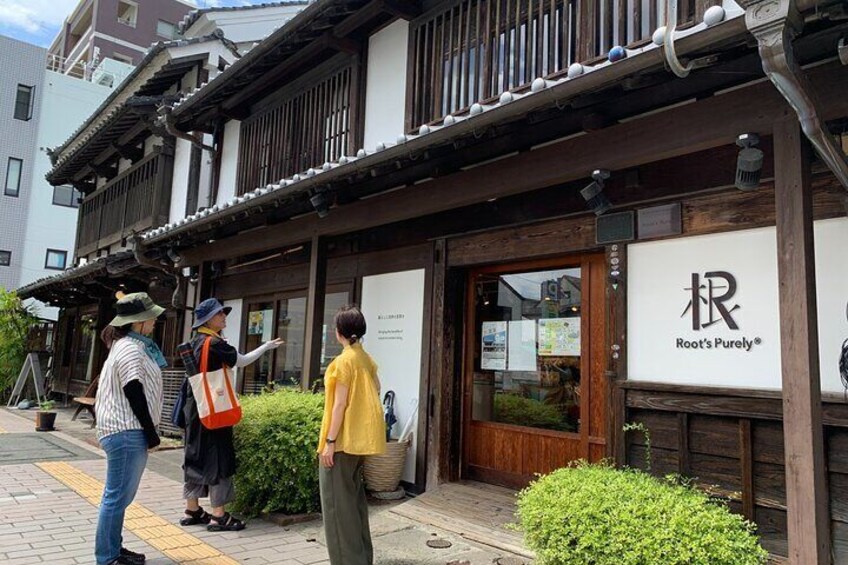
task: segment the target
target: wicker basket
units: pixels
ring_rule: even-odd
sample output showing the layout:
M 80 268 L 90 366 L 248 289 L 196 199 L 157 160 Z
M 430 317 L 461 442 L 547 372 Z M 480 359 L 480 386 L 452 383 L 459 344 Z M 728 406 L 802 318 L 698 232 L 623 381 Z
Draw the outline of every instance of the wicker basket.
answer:
M 397 490 L 403 471 L 407 452 L 410 446 L 410 439 L 400 442 L 393 439 L 386 443 L 386 450 L 385 454 L 366 456 L 364 466 L 364 477 L 367 490 L 374 492 L 392 492 Z

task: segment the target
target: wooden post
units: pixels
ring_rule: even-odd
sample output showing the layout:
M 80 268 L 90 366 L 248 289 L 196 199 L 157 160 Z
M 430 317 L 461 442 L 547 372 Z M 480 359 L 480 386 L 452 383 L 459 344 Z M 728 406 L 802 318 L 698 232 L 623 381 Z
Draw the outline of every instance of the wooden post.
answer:
M 445 326 L 447 260 L 446 256 L 447 246 L 445 239 L 438 239 L 434 245 L 433 277 L 431 307 L 430 341 L 429 410 L 427 416 L 428 427 L 427 434 L 427 453 L 425 489 L 432 490 L 446 479 L 446 458 L 443 453 L 445 444 L 443 433 L 450 426 L 449 417 L 450 412 L 445 410 L 444 402 L 453 400 L 449 394 L 445 399 L 445 381 L 449 378 L 444 364 Z
M 775 191 L 781 332 L 783 411 L 789 562 L 794 565 L 824 565 L 830 563 L 830 532 L 827 483 L 825 471 L 818 349 L 816 293 L 812 215 L 812 198 L 809 150 L 794 112 L 788 112 L 786 118 L 777 122 L 774 127 Z
M 321 354 L 323 334 L 323 323 L 326 288 L 327 263 L 326 248 L 326 239 L 316 236 L 312 238 L 307 305 L 302 382 L 302 388 L 307 391 L 314 380 L 320 377 Z

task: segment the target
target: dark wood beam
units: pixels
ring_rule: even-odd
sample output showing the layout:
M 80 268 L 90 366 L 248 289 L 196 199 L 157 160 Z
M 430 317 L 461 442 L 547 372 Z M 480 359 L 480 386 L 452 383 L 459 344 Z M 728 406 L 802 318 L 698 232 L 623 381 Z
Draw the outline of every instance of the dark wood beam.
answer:
M 134 162 L 140 160 L 144 155 L 144 149 L 136 146 L 119 145 L 113 142 L 112 146 L 113 150 L 119 154 L 123 158 Z
M 830 563 L 830 520 L 825 462 L 819 365 L 819 346 L 816 303 L 816 288 L 811 180 L 810 175 L 810 151 L 794 112 L 787 108 L 784 119 L 777 121 L 774 128 L 775 172 L 775 202 L 778 258 L 783 414 L 789 562 L 794 565 L 826 565 Z
M 327 276 L 327 256 L 326 239 L 319 237 L 312 238 L 307 303 L 302 382 L 302 388 L 307 391 L 314 381 L 320 377 L 324 311 Z
M 384 11 L 405 20 L 411 20 L 421 15 L 422 11 L 419 1 L 401 0 L 383 0 L 384 7 Z
M 187 249 L 182 254 L 186 265 L 195 265 L 203 261 L 256 253 L 266 249 L 309 241 L 314 235 L 337 235 L 427 215 L 589 177 L 593 169 L 600 168 L 618 171 L 727 144 L 741 132 L 770 132 L 776 116 L 782 116 L 787 108 L 786 102 L 770 83 L 759 83 L 751 87 L 615 125 L 592 134 L 568 139 L 486 165 L 461 171 L 385 195 L 349 204 L 326 220 L 309 216 L 286 222 L 285 229 L 275 226 L 264 227 L 246 234 Z M 822 118 L 826 120 L 848 115 L 848 97 L 839 95 L 848 87 L 848 73 L 843 73 L 840 66 L 817 67 L 811 74 L 811 78 L 823 101 Z

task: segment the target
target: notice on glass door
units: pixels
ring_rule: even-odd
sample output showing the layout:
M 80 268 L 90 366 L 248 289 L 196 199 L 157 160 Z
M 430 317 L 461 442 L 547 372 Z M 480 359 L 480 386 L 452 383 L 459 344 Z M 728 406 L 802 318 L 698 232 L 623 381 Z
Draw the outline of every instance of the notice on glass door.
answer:
M 510 321 L 508 328 L 508 371 L 535 371 L 537 367 L 536 358 L 537 353 L 536 348 L 537 343 L 536 334 L 536 320 L 522 320 L 518 321 Z
M 581 340 L 581 318 L 576 316 L 571 318 L 562 318 L 542 319 L 538 321 L 538 350 L 540 356 L 579 356 Z
M 507 362 L 507 354 L 506 350 L 507 342 L 507 322 L 483 322 L 482 327 L 482 338 L 481 369 L 486 370 L 506 370 Z

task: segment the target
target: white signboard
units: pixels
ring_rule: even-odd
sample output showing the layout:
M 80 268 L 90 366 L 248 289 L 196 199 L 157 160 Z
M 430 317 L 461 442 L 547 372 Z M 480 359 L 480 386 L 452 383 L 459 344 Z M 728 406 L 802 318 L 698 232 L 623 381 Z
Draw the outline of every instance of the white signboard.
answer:
M 628 378 L 634 380 L 696 385 L 767 389 L 781 389 L 779 314 L 776 233 L 773 227 L 628 245 Z M 844 246 L 848 239 L 848 220 L 840 219 L 815 222 L 815 234 L 822 390 L 842 392 L 836 363 L 842 342 L 848 335 L 845 309 L 848 298 L 848 266 L 844 260 Z
M 398 420 L 392 431 L 392 437 L 397 438 L 405 424 L 412 418 L 413 441 L 407 457 L 402 479 L 414 484 L 418 422 L 417 407 L 420 393 L 425 275 L 425 271 L 421 269 L 387 274 L 363 277 L 361 308 L 367 322 L 367 331 L 362 344 L 378 364 L 383 395 L 388 389 L 395 392 L 395 414 Z
M 481 369 L 486 370 L 506 370 L 507 362 L 507 322 L 483 322 L 482 327 L 481 352 Z
M 509 321 L 508 340 L 508 371 L 536 371 L 537 365 L 536 320 Z

